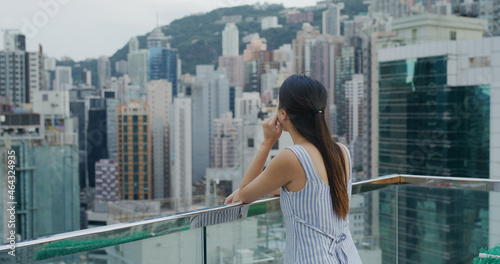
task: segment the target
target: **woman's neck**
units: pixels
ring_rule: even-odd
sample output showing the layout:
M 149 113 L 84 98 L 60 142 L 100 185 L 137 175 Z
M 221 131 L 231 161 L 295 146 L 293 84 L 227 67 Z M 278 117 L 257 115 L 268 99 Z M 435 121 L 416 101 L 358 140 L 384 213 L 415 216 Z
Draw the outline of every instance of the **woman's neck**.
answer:
M 291 137 L 294 144 L 295 145 L 301 145 L 305 143 L 309 143 L 309 141 L 304 137 L 293 127 L 293 128 L 288 129 L 288 131 Z

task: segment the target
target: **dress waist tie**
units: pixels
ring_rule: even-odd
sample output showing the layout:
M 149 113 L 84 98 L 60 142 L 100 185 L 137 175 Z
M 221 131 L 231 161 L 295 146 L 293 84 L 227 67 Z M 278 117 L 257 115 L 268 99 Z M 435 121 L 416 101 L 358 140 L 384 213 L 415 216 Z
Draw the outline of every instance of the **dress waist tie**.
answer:
M 316 227 L 308 223 L 299 217 L 294 214 L 293 215 L 293 216 L 297 222 L 298 222 L 312 229 L 313 230 L 318 232 L 328 237 L 332 240 L 329 247 L 329 251 L 328 251 L 330 255 L 336 255 L 337 259 L 342 263 L 347 263 L 347 252 L 345 248 L 345 244 L 341 242 L 343 241 L 347 238 L 346 234 L 348 227 L 348 225 L 343 229 L 342 234 L 336 237 L 331 235 Z

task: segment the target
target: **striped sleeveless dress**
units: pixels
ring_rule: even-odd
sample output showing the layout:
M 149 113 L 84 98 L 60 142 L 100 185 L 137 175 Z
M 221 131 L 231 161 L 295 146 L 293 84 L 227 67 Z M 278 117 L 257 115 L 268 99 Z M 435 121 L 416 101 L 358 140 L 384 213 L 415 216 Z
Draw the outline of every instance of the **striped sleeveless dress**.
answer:
M 303 189 L 297 192 L 289 192 L 284 185 L 281 189 L 280 203 L 286 226 L 286 248 L 284 263 L 362 263 L 354 243 L 348 226 L 349 222 L 348 218 L 345 220 L 335 214 L 333 210 L 330 193 L 330 187 L 321 180 L 307 151 L 301 145 L 295 145 L 288 148 L 295 153 L 302 165 L 306 174 L 307 180 Z M 352 181 L 352 177 L 350 177 L 347 186 L 349 201 L 351 197 Z M 348 150 L 344 145 L 338 144 L 346 149 L 349 157 L 350 171 L 350 176 L 352 172 L 351 158 Z

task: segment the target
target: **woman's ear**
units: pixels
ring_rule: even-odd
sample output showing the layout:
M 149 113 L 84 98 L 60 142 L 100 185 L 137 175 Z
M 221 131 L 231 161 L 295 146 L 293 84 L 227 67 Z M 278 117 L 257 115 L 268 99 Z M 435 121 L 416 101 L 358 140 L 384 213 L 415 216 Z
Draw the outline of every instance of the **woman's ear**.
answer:
M 288 118 L 288 114 L 286 112 L 283 108 L 280 108 L 278 111 L 278 120 L 279 118 L 280 122 L 283 122 L 287 120 Z

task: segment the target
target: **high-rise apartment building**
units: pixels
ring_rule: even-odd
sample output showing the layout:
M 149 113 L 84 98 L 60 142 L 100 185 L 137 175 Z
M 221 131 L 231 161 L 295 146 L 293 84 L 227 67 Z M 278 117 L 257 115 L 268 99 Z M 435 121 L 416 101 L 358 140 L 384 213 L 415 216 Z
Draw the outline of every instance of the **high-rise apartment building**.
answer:
M 379 176 L 378 163 L 378 155 L 379 115 L 378 117 L 379 70 L 377 62 L 377 54 L 378 50 L 390 47 L 404 46 L 414 43 L 420 43 L 451 40 L 477 39 L 482 37 L 484 31 L 485 21 L 472 18 L 431 14 L 421 14 L 413 16 L 398 18 L 391 22 L 391 18 L 384 16 L 377 16 L 372 18 L 374 22 L 364 27 L 363 34 L 363 73 L 365 76 L 365 88 L 364 105 L 366 114 L 364 123 L 365 131 L 363 134 L 365 138 L 364 143 L 364 155 L 365 159 L 363 167 L 366 178 L 371 178 Z M 395 31 L 386 32 L 391 29 Z
M 0 51 L 0 96 L 5 97 L 9 104 L 19 107 L 23 104 L 32 102 L 34 92 L 42 89 L 43 79 L 43 71 L 42 50 L 41 46 L 38 52 L 26 52 L 25 36 L 14 31 L 7 30 L 4 35 L 4 50 Z
M 192 99 L 187 97 L 178 97 L 174 99 L 173 106 L 173 122 L 172 135 L 173 141 L 171 147 L 173 155 L 174 154 L 170 180 L 171 184 L 171 195 L 174 200 L 174 208 L 187 210 L 192 202 L 193 165 L 193 163 L 198 161 L 193 159 L 192 145 L 193 141 L 193 129 L 201 129 L 199 128 L 194 128 L 192 121 Z
M 86 69 L 85 68 L 82 72 L 81 78 L 83 83 L 89 86 L 89 87 L 92 86 L 92 76 L 91 71 L 90 71 Z
M 43 65 L 42 78 L 42 89 L 45 90 L 54 90 L 55 71 L 56 67 L 56 59 L 50 57 L 42 56 Z M 83 81 L 86 78 L 82 78 Z
M 363 134 L 362 126 L 363 118 L 363 98 L 364 78 L 362 74 L 355 74 L 352 76 L 352 80 L 345 82 L 345 90 L 346 112 L 346 138 L 347 144 L 351 144 L 355 140 L 360 141 Z
M 145 90 L 147 86 L 148 76 L 148 49 L 143 49 L 139 50 L 139 43 L 136 37 L 132 37 L 129 42 L 129 52 L 127 56 L 128 68 L 128 74 L 130 77 L 131 83 L 135 85 L 139 85 L 143 89 Z
M 408 15 L 410 11 L 411 5 L 409 6 L 408 4 L 416 3 L 416 1 L 406 2 L 408 1 L 390 0 L 373 0 L 370 4 L 370 11 L 374 13 L 383 13 L 388 14 L 393 17 L 396 18 L 404 17 L 404 16 Z
M 220 56 L 218 60 L 219 64 L 218 65 L 218 71 L 225 71 L 228 79 L 229 79 L 230 85 L 238 87 L 243 87 L 244 83 L 244 64 L 242 55 L 236 56 Z
M 305 73 L 305 39 L 312 39 L 320 35 L 319 31 L 313 29 L 313 27 L 308 23 L 304 23 L 301 30 L 296 33 L 296 38 L 292 40 L 293 64 L 292 73 L 299 74 Z
M 26 63 L 27 55 L 26 51 L 18 50 L 7 51 L 9 50 L 0 51 L 0 96 L 6 97 L 9 103 L 17 107 L 24 103 L 28 103 L 29 94 L 29 90 L 26 69 L 27 71 Z
M 54 90 L 59 91 L 67 91 L 73 88 L 72 70 L 71 67 L 65 66 L 56 66 L 55 72 L 54 89 Z
M 286 15 L 286 22 L 287 24 L 296 23 L 313 22 L 314 20 L 314 13 L 310 11 L 302 13 L 302 12 L 297 11 L 292 13 L 292 12 Z
M 117 169 L 117 165 L 116 161 L 109 159 L 102 159 L 95 163 L 96 184 L 95 185 L 95 199 L 103 201 L 113 201 L 118 199 Z
M 172 99 L 172 84 L 166 80 L 153 80 L 148 82 L 147 93 L 147 101 L 150 110 L 149 115 L 152 145 L 152 177 L 154 186 L 153 193 L 153 198 L 156 199 L 171 197 L 170 168 L 170 111 Z
M 193 115 L 193 141 L 192 145 L 193 149 L 193 181 L 195 182 L 200 179 L 205 175 L 205 171 L 210 165 L 210 140 L 213 134 L 213 120 L 223 114 L 229 111 L 229 81 L 225 76 L 224 72 L 214 71 L 214 65 L 197 65 L 196 70 L 196 78 L 200 86 L 191 86 L 192 107 Z
M 244 64 L 243 70 L 244 78 L 244 83 L 243 90 L 246 92 L 261 92 L 259 91 L 260 83 L 259 72 L 260 60 L 256 59 L 251 59 L 253 60 L 245 61 Z
M 149 106 L 139 100 L 132 100 L 126 104 L 122 104 L 117 107 L 118 131 L 117 130 L 118 139 L 118 190 L 120 199 L 131 200 L 143 200 L 152 198 L 152 184 L 151 151 L 150 133 Z
M 172 98 L 177 95 L 178 56 L 177 49 L 172 49 L 168 40 L 169 38 L 164 35 L 160 27 L 158 27 L 147 37 L 148 49 L 148 66 L 147 71 L 148 81 L 166 79 L 172 84 Z
M 265 39 L 259 38 L 253 38 L 250 43 L 246 45 L 246 49 L 243 52 L 243 59 L 245 62 L 248 61 L 260 58 L 261 51 L 266 51 L 267 49 L 267 42 Z
M 278 17 L 276 16 L 269 16 L 261 18 L 261 30 L 263 31 L 269 29 L 276 28 L 280 28 L 283 26 L 278 24 Z
M 137 38 L 138 37 L 132 37 L 129 41 L 128 47 L 129 49 L 129 53 L 131 53 L 139 51 L 139 42 Z
M 128 74 L 128 62 L 124 60 L 120 60 L 115 62 L 115 70 L 118 75 Z
M 239 32 L 235 24 L 236 23 L 227 23 L 223 31 L 222 32 L 222 55 L 225 56 L 238 56 L 239 54 Z
M 241 136 L 243 125 L 242 119 L 234 119 L 231 112 L 229 112 L 214 120 L 213 128 L 214 132 L 211 141 L 211 148 L 210 155 L 211 161 L 210 168 L 234 168 L 240 166 L 240 162 Z
M 112 160 L 117 161 L 117 147 L 118 149 L 117 142 L 117 108 L 120 103 L 118 99 L 105 97 L 106 113 L 106 121 L 107 143 L 107 147 L 108 147 L 107 151 L 109 159 Z
M 353 37 L 358 37 L 362 35 L 362 29 L 365 29 L 370 27 L 370 17 L 366 15 L 357 15 L 351 20 L 345 21 L 343 22 L 344 26 L 344 32 L 343 36 L 344 36 L 346 40 L 350 40 Z
M 67 128 L 60 131 L 44 131 L 49 128 L 44 125 L 43 116 L 37 113 L 28 113 L 18 114 L 4 113 L 5 119 L 0 124 L 0 131 L 3 136 L 0 139 L 0 171 L 4 172 L 8 171 L 8 156 L 15 155 L 16 167 L 16 187 L 15 191 L 16 199 L 16 233 L 22 241 L 49 235 L 72 231 L 80 229 L 80 194 L 78 182 L 78 156 L 77 135 L 71 130 L 73 119 L 68 118 L 63 120 L 60 128 Z M 0 173 L 0 233 L 7 234 L 11 228 L 7 227 L 9 216 L 7 209 L 8 205 L 8 186 L 7 173 Z M 0 242 L 7 242 L 7 236 L 2 236 Z
M 340 2 L 335 4 L 331 3 L 328 3 L 328 5 L 327 10 L 323 11 L 322 16 L 322 34 L 325 35 L 339 36 L 341 35 L 340 28 L 341 15 L 340 14 L 341 11 L 344 7 L 344 3 Z
M 244 92 L 240 98 L 236 98 L 235 103 L 235 117 L 238 118 L 245 119 L 249 119 L 251 115 L 252 116 L 257 115 L 261 109 L 260 108 L 262 107 L 261 102 L 260 94 L 257 92 Z
M 100 56 L 98 60 L 97 70 L 98 82 L 98 88 L 100 89 L 104 89 L 106 84 L 107 80 L 111 78 L 111 65 L 109 59 L 105 56 Z
M 345 85 L 346 81 L 352 80 L 353 74 L 358 74 L 362 72 L 362 55 L 361 38 L 352 38 L 351 41 L 342 48 L 340 55 L 335 57 L 335 90 L 334 101 L 336 108 L 336 126 L 334 132 L 337 135 L 341 137 L 345 137 L 346 129 L 346 104 Z
M 88 181 L 90 187 L 94 187 L 96 179 L 95 170 L 95 163 L 102 159 L 109 159 L 108 146 L 108 128 L 107 124 L 108 116 L 107 118 L 106 100 L 102 98 L 93 98 L 89 100 L 89 106 L 86 117 L 87 117 L 87 122 L 85 127 L 86 131 L 86 156 Z
M 43 62 L 42 58 L 41 47 L 39 52 L 27 52 L 27 68 L 28 76 L 27 81 L 28 91 L 29 93 L 27 97 L 29 103 L 33 102 L 33 94 L 37 91 L 42 90 L 43 78 Z
M 319 81 L 324 85 L 328 92 L 328 98 L 325 116 L 327 123 L 332 134 L 334 133 L 336 126 L 334 122 L 336 120 L 335 113 L 331 111 L 331 106 L 334 106 L 335 78 L 335 63 L 338 56 L 339 58 L 341 49 L 344 44 L 344 39 L 341 37 L 333 37 L 329 35 L 318 35 L 318 36 L 306 39 L 304 39 L 303 46 L 303 66 L 304 73 Z
M 3 42 L 4 40 L 3 46 L 5 51 L 17 51 L 15 50 L 21 51 L 25 51 L 26 49 L 26 39 L 25 35 L 19 33 L 19 31 L 15 30 L 6 30 L 4 35 Z
M 379 174 L 399 173 L 500 179 L 500 146 L 497 139 L 500 135 L 499 114 L 498 108 L 500 100 L 498 76 L 500 61 L 500 37 L 479 39 L 428 43 L 383 49 L 378 51 L 379 78 L 378 99 L 379 133 Z M 493 194 L 474 192 L 459 196 L 451 191 L 441 190 L 437 192 L 433 190 L 424 191 L 417 187 L 400 189 L 397 193 L 389 191 L 380 194 L 381 203 L 398 195 L 398 256 L 392 255 L 394 243 L 390 238 L 394 234 L 393 223 L 384 208 L 380 214 L 380 231 L 384 262 L 394 262 L 398 257 L 399 263 L 428 263 L 435 259 L 436 251 L 442 258 L 442 263 L 463 263 L 477 255 L 476 248 L 493 246 L 500 237 L 498 206 L 498 197 Z M 467 232 L 463 230 L 464 223 L 476 222 L 477 229 Z M 439 226 L 429 226 L 426 219 L 439 220 Z M 460 249 L 461 241 L 469 241 L 471 246 Z M 420 219 L 415 222 L 404 219 Z

